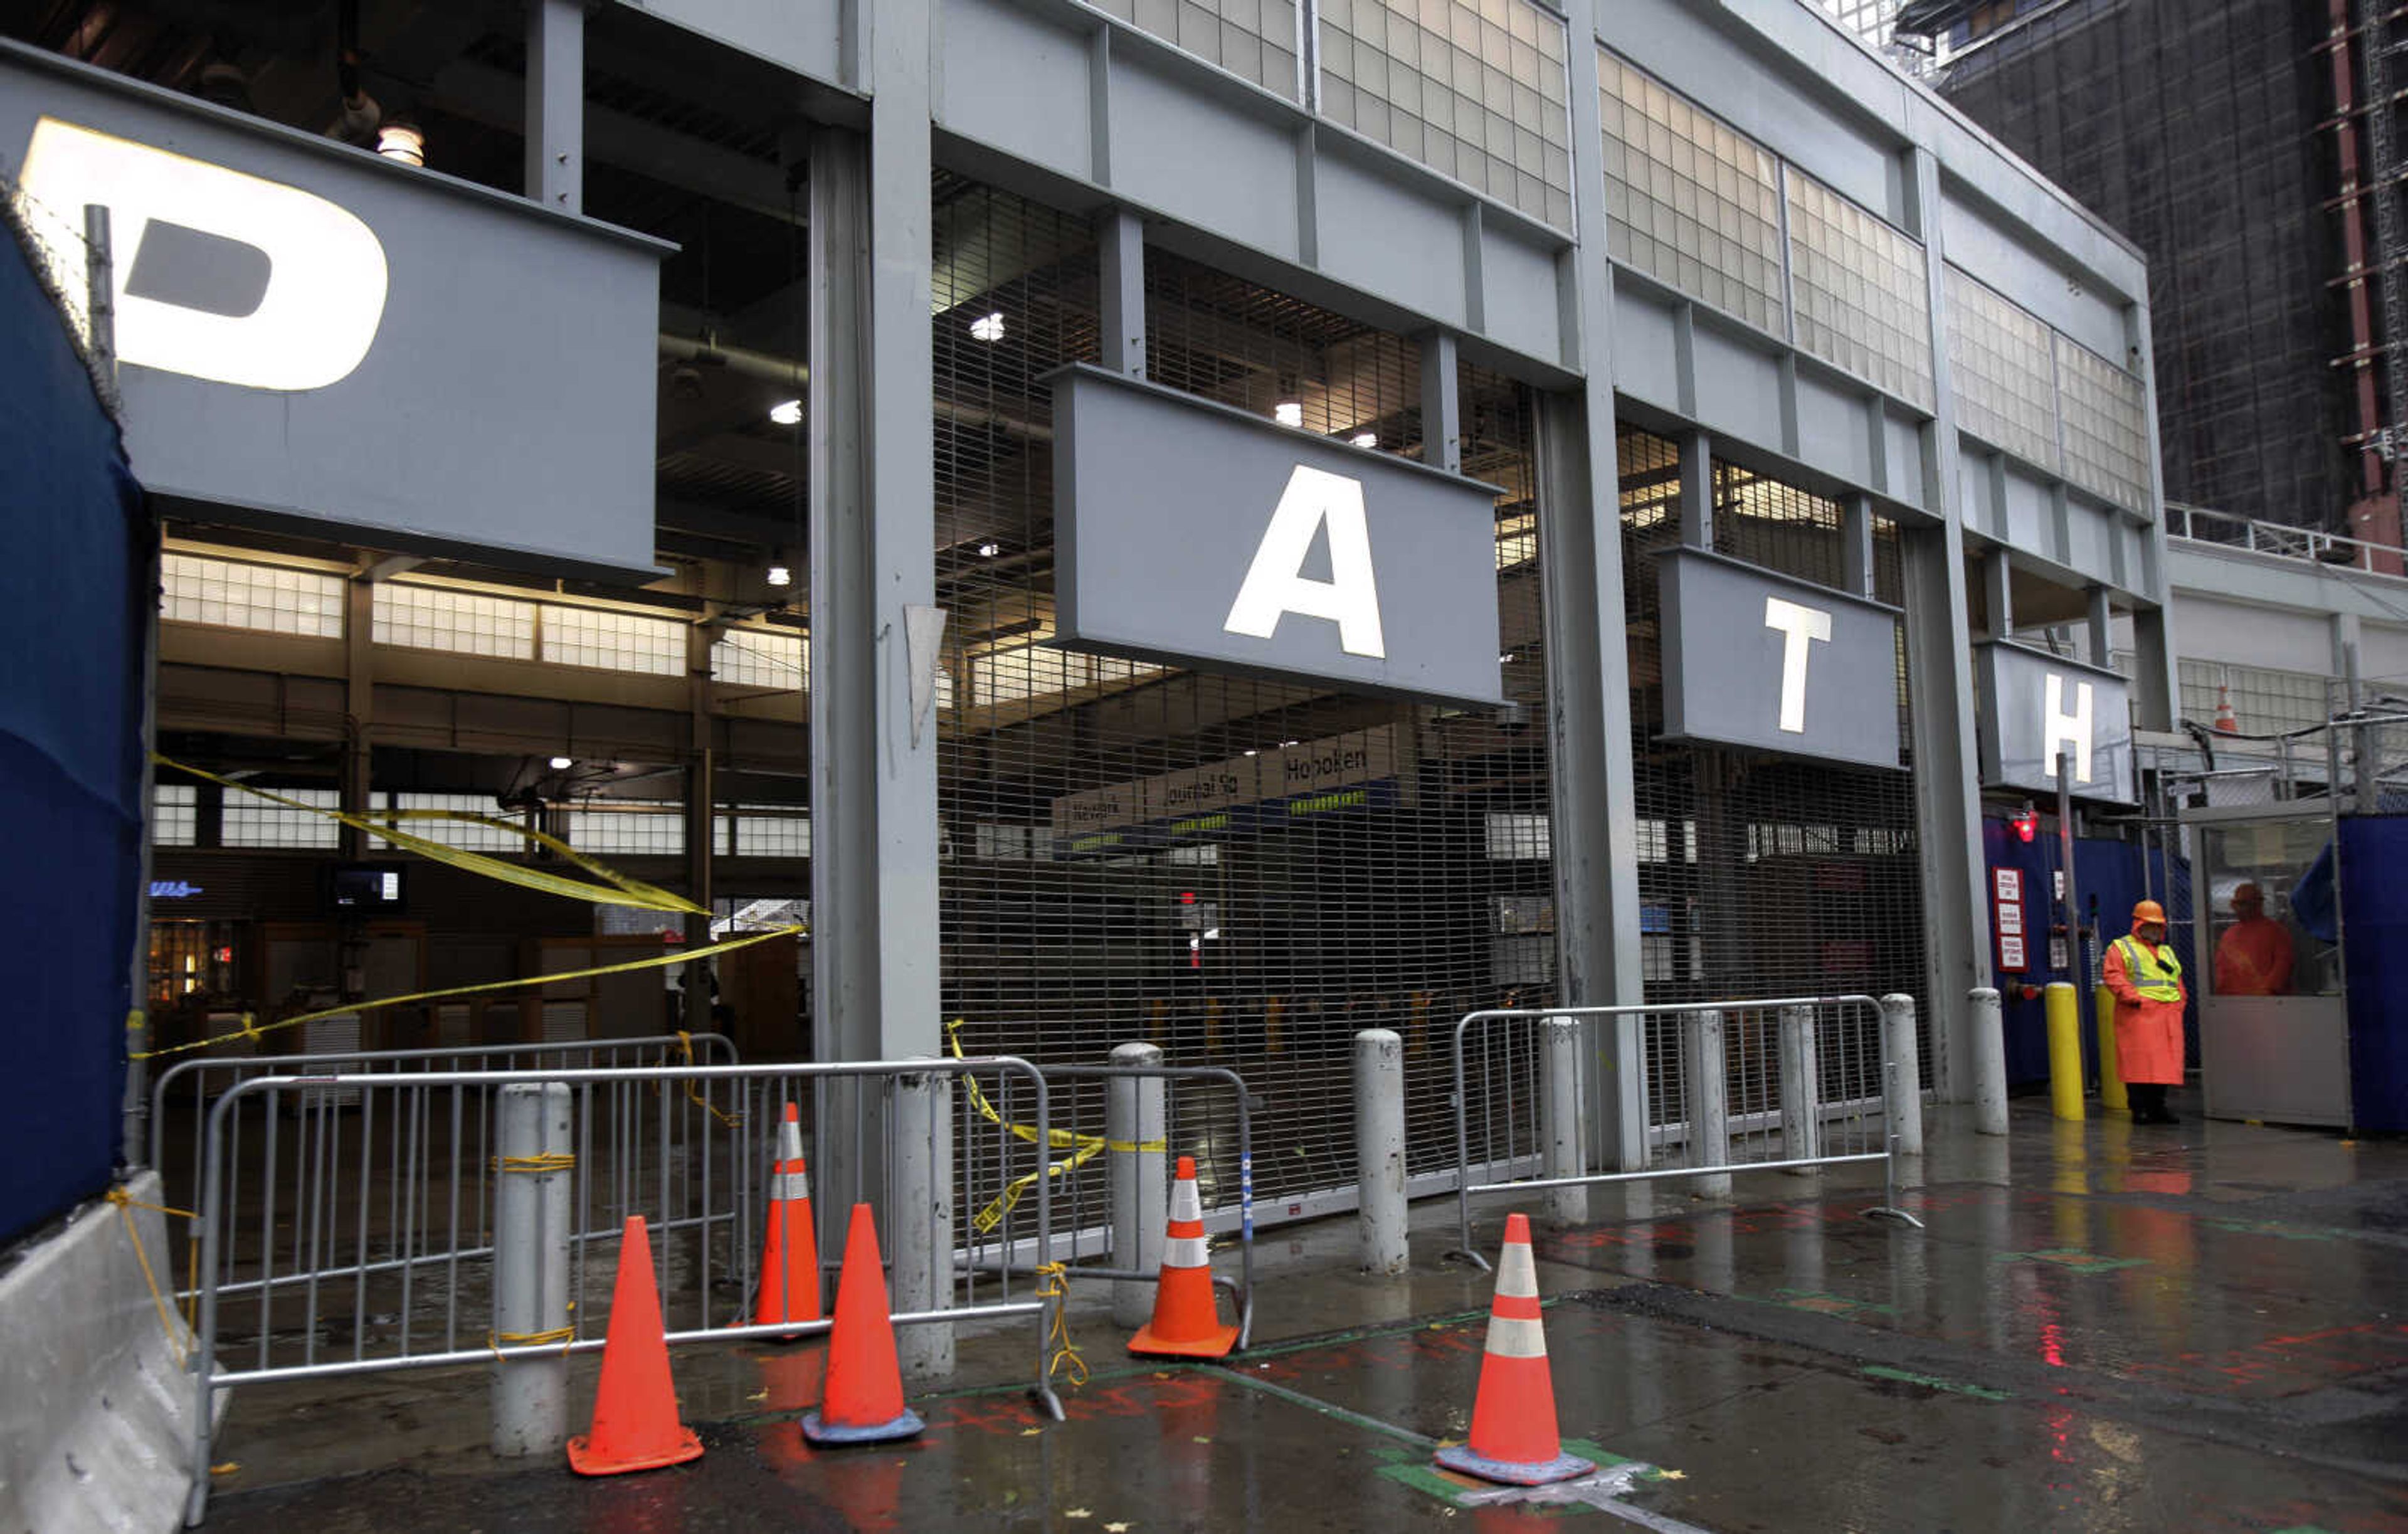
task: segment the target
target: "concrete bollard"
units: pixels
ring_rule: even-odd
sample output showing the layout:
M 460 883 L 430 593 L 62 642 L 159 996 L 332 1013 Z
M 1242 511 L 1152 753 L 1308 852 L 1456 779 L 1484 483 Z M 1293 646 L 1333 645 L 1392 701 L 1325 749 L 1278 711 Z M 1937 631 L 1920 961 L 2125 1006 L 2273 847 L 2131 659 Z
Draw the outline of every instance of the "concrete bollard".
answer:
M 1134 1271 L 1157 1271 L 1161 1264 L 1168 1215 L 1164 1150 L 1123 1147 L 1160 1147 L 1166 1136 L 1166 1082 L 1162 1077 L 1123 1077 L 1108 1081 L 1106 1134 L 1109 1141 L 1112 1266 Z M 1154 1283 L 1127 1279 L 1112 1283 L 1112 1314 L 1116 1326 L 1140 1327 L 1151 1321 L 1155 1297 Z M 1158 1045 L 1128 1041 L 1111 1050 L 1109 1063 L 1115 1068 L 1160 1067 L 1164 1055 Z
M 571 1092 L 565 1082 L 507 1084 L 499 1089 L 496 1132 L 502 1168 L 495 1174 L 493 1328 L 496 1341 L 509 1346 L 538 1339 L 558 1342 L 569 1325 L 569 1214 L 574 1170 Z M 500 1458 L 560 1453 L 568 1432 L 567 1357 L 556 1348 L 543 1355 L 494 1361 L 490 1396 L 492 1450 Z
M 1812 1006 L 1783 1008 L 1779 1017 L 1779 1095 L 1783 1159 L 1808 1159 L 1820 1155 L 1819 1061 L 1815 1015 Z M 1792 1175 L 1813 1175 L 1817 1168 L 1794 1168 Z
M 906 1312 L 949 1308 L 952 1302 L 953 1234 L 953 1078 L 944 1073 L 896 1077 L 895 1192 L 890 1217 L 894 1312 Z M 955 1334 L 951 1323 L 896 1328 L 897 1360 L 907 1379 L 926 1380 L 951 1375 L 955 1362 Z
M 1894 993 L 1880 998 L 1885 1055 L 1896 1067 L 1896 1085 L 1890 1109 L 1894 1115 L 1899 1154 L 1922 1155 L 1924 1149 L 1919 1050 L 1914 997 Z
M 1573 1018 L 1548 1017 L 1540 1024 L 1544 1089 L 1541 1134 L 1544 1150 L 1542 1176 L 1549 1179 L 1580 1177 L 1584 1174 L 1581 1068 L 1583 1025 Z M 1574 1186 L 1551 1189 L 1546 1194 L 1546 1218 L 1559 1225 L 1577 1226 L 1588 1220 L 1587 1188 Z
M 1383 1275 L 1402 1275 L 1408 1269 L 1406 1176 L 1402 1039 L 1388 1029 L 1365 1029 L 1354 1036 L 1354 1077 L 1360 1260 L 1365 1270 Z
M 1975 1100 L 1975 1126 L 1979 1135 L 2004 1136 L 2009 1133 L 2008 1089 L 2005 1062 L 2001 994 L 1994 988 L 1975 988 L 1969 993 L 1972 1076 Z
M 2099 1067 L 2100 1102 L 2103 1109 L 2115 1111 L 2128 1111 L 2129 1106 L 2126 1085 L 2121 1077 L 2114 1019 L 2117 1004 L 2112 988 L 2102 983 L 2096 987 L 2093 999 Z
M 2074 987 L 2067 982 L 2052 982 L 2043 988 L 2053 1113 L 2058 1120 L 2079 1122 L 2086 1118 L 2078 1009 Z
M 1689 1166 L 1701 1168 L 1727 1165 L 1728 1146 L 1724 1017 L 1719 1011 L 1706 1011 L 1691 1015 L 1690 1025 L 1684 1031 Z M 1729 1196 L 1731 1183 L 1728 1172 L 1717 1172 L 1692 1179 L 1692 1190 L 1702 1197 L 1724 1198 Z

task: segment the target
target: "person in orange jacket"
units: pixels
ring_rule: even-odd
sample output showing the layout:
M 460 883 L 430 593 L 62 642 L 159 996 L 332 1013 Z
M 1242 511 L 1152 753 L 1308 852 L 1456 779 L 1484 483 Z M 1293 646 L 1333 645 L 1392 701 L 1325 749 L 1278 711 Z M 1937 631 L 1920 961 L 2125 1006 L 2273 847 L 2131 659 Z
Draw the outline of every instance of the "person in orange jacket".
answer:
M 2131 934 L 2110 944 L 2104 961 L 2104 981 L 2115 997 L 2114 1034 L 2119 1072 L 2127 1085 L 2134 1124 L 2173 1124 L 2179 1121 L 2166 1107 L 2167 1090 L 2183 1080 L 2184 1052 L 2183 1017 L 2186 996 L 2180 962 L 2166 942 L 2166 918 L 2161 905 L 2145 899 L 2133 908 Z
M 2275 996 L 2289 994 L 2294 956 L 2291 938 L 2283 925 L 2265 916 L 2263 896 L 2256 882 L 2243 882 L 2232 891 L 2231 905 L 2237 922 L 2220 936 L 2214 954 L 2214 991 L 2218 996 Z

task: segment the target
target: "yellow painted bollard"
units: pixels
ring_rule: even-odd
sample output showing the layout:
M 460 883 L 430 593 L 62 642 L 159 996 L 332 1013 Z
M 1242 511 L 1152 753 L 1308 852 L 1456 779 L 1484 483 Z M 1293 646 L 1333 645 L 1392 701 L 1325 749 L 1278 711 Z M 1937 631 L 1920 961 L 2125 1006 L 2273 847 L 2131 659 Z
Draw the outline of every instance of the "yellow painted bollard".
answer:
M 2128 1095 L 2120 1076 L 2114 1023 L 2116 1003 L 2113 990 L 2101 983 L 2095 989 L 2094 1001 L 2102 1109 L 2128 1112 Z
M 2057 1119 L 2073 1121 L 2085 1120 L 2079 1023 L 2074 986 L 2068 982 L 2057 982 L 2045 985 L 2044 1000 L 2053 1111 Z

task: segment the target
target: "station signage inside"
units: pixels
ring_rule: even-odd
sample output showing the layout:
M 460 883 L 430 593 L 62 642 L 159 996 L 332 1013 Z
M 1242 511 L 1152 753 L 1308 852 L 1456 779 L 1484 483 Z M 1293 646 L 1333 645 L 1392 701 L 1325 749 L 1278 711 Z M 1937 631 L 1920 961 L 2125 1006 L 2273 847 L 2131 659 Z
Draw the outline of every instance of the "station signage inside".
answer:
M 1239 756 L 1190 769 L 1065 796 L 1052 802 L 1051 827 L 1055 857 L 1110 856 L 1167 846 L 1214 840 L 1354 810 L 1391 807 L 1402 801 L 1394 726 L 1385 726 Z
M 1666 736 L 1891 768 L 1899 766 L 1895 609 L 1757 569 L 1702 550 L 1677 549 L 1660 555 L 1658 567 Z
M 1301 431 L 1098 368 L 1077 366 L 1054 374 L 1057 639 L 1064 647 L 1411 697 L 1484 704 L 1500 702 L 1495 538 L 1498 488 Z
M 2117 673 L 1999 640 L 1973 647 L 1982 696 L 1979 722 L 1981 772 L 1985 786 L 2052 794 L 2057 790 L 2057 757 L 2065 755 L 2072 796 L 2120 804 L 2136 803 L 2133 740 L 2127 683 Z
M 651 573 L 658 262 L 672 247 L 37 51 L 0 41 L 0 166 L 11 167 L 38 237 L 70 260 L 66 286 L 89 283 L 82 228 L 87 205 L 108 209 L 116 349 L 128 459 L 153 495 L 205 504 L 222 520 L 276 528 L 340 531 L 408 551 L 471 552 L 492 563 L 596 575 Z

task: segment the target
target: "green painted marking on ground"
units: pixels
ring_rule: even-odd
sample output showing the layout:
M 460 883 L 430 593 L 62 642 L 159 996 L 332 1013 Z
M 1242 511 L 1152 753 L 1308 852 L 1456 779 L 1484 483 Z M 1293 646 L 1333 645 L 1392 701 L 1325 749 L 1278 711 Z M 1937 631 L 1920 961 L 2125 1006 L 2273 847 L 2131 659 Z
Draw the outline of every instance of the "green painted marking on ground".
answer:
M 1921 1385 L 1986 1400 L 2000 1401 L 2013 1398 L 2010 1393 L 1977 1385 L 1949 1381 L 1939 1377 L 1911 1372 L 1884 1366 L 1864 1366 L 1862 1372 L 1870 1377 Z
M 2133 1257 L 2112 1257 L 2076 1249 L 2068 1248 L 1998 1254 L 1996 1261 L 2032 1261 L 2048 1263 L 2082 1272 L 2099 1272 L 2147 1265 L 2148 1259 Z
M 2334 1531 L 2315 1526 L 2297 1526 L 2285 1529 L 2272 1531 L 2272 1534 L 2334 1534 Z
M 1833 1293 L 1784 1287 L 1774 1290 L 1768 1302 L 1812 1313 L 1843 1315 L 1856 1313 L 1894 1315 L 1896 1307 L 1856 1299 Z
M 1470 1491 L 1488 1488 L 1470 1484 L 1425 1460 L 1411 1463 L 1392 1461 L 1378 1468 L 1378 1475 L 1427 1495 L 1454 1508 L 1466 1505 L 1461 1499 Z M 1629 1459 L 1585 1440 L 1561 1439 L 1562 1451 L 1593 1460 L 1601 1471 L 1630 1463 Z M 1593 1506 L 1577 1503 L 1514 1503 L 1515 1511 L 1525 1515 L 1541 1518 L 1563 1518 L 1600 1511 Z M 1651 1468 L 1642 1477 L 1649 1480 L 1663 1479 L 1667 1472 Z M 1372 1451 L 1382 1458 L 1389 1457 L 1384 1448 Z
M 1437 1441 L 1371 1416 L 1344 1408 L 1278 1383 L 1232 1369 L 1212 1372 L 1240 1385 L 1298 1405 L 1330 1418 L 1411 1443 L 1426 1450 L 1435 1448 Z
M 2231 1218 L 2209 1218 L 2200 1222 L 2211 1228 L 2234 1233 L 2269 1236 L 2281 1240 L 2327 1242 L 2344 1238 L 2345 1233 L 2332 1229 L 2294 1226 L 2268 1221 L 2248 1221 Z

